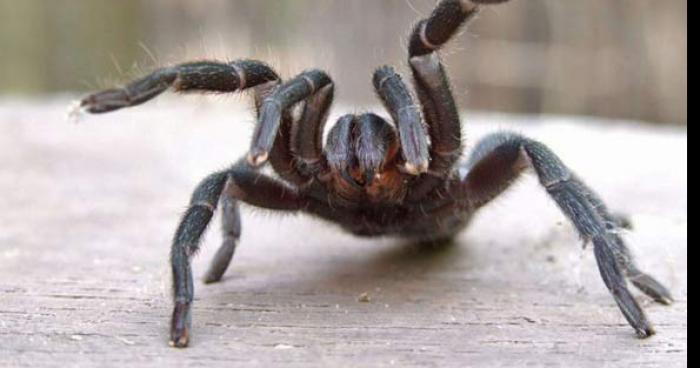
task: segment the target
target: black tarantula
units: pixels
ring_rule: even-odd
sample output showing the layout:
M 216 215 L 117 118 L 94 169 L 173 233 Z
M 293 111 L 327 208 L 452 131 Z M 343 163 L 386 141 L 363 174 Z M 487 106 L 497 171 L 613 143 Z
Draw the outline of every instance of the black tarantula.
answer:
M 218 282 L 231 262 L 241 231 L 238 201 L 269 210 L 306 213 L 336 223 L 350 233 L 362 236 L 396 236 L 427 242 L 450 240 L 465 228 L 476 211 L 507 189 L 524 170 L 532 167 L 542 185 L 573 224 L 582 238 L 593 243 L 600 274 L 626 319 L 640 337 L 650 337 L 655 331 L 627 286 L 627 279 L 657 302 L 671 304 L 672 298 L 667 289 L 637 267 L 630 252 L 617 231 L 624 220 L 611 214 L 600 198 L 569 170 L 555 154 L 543 144 L 517 134 L 501 133 L 490 135 L 477 144 L 470 159 L 464 165 L 458 162 L 463 150 L 460 119 L 438 51 L 465 23 L 476 15 L 482 5 L 500 3 L 508 0 L 441 0 L 428 18 L 417 23 L 409 40 L 409 60 L 419 105 L 399 75 L 390 66 L 381 67 L 374 74 L 373 85 L 392 119 L 391 123 L 374 114 L 348 115 L 341 117 L 329 133 L 324 147 L 322 140 L 324 127 L 333 98 L 334 86 L 330 77 L 321 70 L 309 70 L 284 83 L 270 67 L 259 61 L 244 60 L 228 63 L 196 62 L 163 68 L 122 88 L 98 92 L 81 100 L 81 108 L 90 113 L 103 113 L 144 103 L 170 88 L 176 91 L 234 92 L 252 89 L 255 98 L 258 121 L 248 155 L 226 170 L 212 174 L 201 182 L 192 195 L 191 202 L 176 231 L 172 245 L 171 260 L 174 283 L 174 306 L 169 339 L 173 346 L 184 347 L 189 344 L 194 284 L 190 261 L 198 249 L 200 239 L 219 204 L 223 210 L 223 241 L 205 278 L 206 283 Z M 278 177 L 265 176 L 258 169 L 269 161 Z M 291 110 L 298 104 L 304 105 L 297 119 Z

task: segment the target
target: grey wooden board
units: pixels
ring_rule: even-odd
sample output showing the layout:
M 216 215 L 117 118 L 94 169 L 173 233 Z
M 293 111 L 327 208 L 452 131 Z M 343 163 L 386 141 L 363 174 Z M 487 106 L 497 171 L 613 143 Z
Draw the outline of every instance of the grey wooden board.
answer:
M 169 98 L 130 110 L 86 119 L 77 126 L 64 121 L 65 101 L 33 102 L 7 101 L 0 103 L 0 331 L 0 366 L 393 366 L 630 366 L 671 367 L 687 365 L 687 132 L 646 128 L 633 123 L 598 124 L 593 120 L 467 114 L 468 143 L 490 131 L 511 127 L 547 143 L 616 209 L 631 214 L 637 229 L 626 236 L 644 268 L 671 286 L 678 301 L 672 308 L 656 305 L 639 295 L 660 334 L 644 342 L 635 338 L 601 281 L 590 249 L 583 251 L 571 227 L 531 177 L 483 211 L 453 247 L 423 251 L 393 239 L 356 239 L 328 224 L 301 216 L 283 216 L 245 209 L 243 241 L 223 284 L 197 287 L 192 347 L 183 351 L 167 347 L 167 326 L 170 312 L 168 258 L 170 238 L 192 188 L 207 173 L 226 166 L 245 151 L 253 120 L 238 99 Z M 193 267 L 200 277 L 220 240 L 217 218 Z M 357 301 L 364 292 L 370 296 L 370 302 Z

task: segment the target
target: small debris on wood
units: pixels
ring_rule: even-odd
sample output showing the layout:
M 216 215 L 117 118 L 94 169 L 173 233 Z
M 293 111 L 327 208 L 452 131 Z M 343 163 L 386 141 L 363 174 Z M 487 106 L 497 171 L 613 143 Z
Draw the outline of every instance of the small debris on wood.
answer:
M 529 317 L 522 317 L 523 319 L 524 320 L 529 323 L 537 323 L 537 321 L 536 320 Z

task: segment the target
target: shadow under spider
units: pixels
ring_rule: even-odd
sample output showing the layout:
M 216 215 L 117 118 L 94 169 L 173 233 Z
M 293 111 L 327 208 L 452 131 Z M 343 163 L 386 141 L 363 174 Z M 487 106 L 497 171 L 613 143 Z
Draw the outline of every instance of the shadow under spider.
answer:
M 379 293 L 386 299 L 402 299 L 408 290 L 419 290 L 424 287 L 439 288 L 441 284 L 452 284 L 452 282 L 442 282 L 436 279 L 444 279 L 443 273 L 467 275 L 475 266 L 474 260 L 469 261 L 469 244 L 458 240 L 424 243 L 417 243 L 403 240 L 383 241 L 370 251 L 368 247 L 359 246 L 358 249 L 366 253 L 352 253 L 318 261 L 328 264 L 310 264 L 306 273 L 303 268 L 297 268 L 281 277 L 277 275 L 261 278 L 256 275 L 254 285 L 248 284 L 251 270 L 246 270 L 244 276 L 234 265 L 223 282 L 212 287 L 219 289 L 206 298 L 231 298 L 231 293 L 239 294 L 265 294 L 267 299 L 277 293 L 281 299 L 291 294 L 302 295 L 340 295 L 344 297 L 366 292 L 372 295 Z M 414 296 L 420 297 L 420 293 L 416 291 Z M 309 262 L 308 257 L 303 262 Z

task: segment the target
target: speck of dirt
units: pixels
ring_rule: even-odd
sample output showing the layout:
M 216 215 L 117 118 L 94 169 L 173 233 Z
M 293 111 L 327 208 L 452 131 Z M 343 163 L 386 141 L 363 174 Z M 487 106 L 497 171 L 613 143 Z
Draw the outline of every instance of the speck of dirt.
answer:
M 358 296 L 358 302 L 367 303 L 368 303 L 371 301 L 371 297 L 370 296 L 366 291 Z
M 536 320 L 529 317 L 522 317 L 526 322 L 531 323 L 537 323 L 537 321 Z

